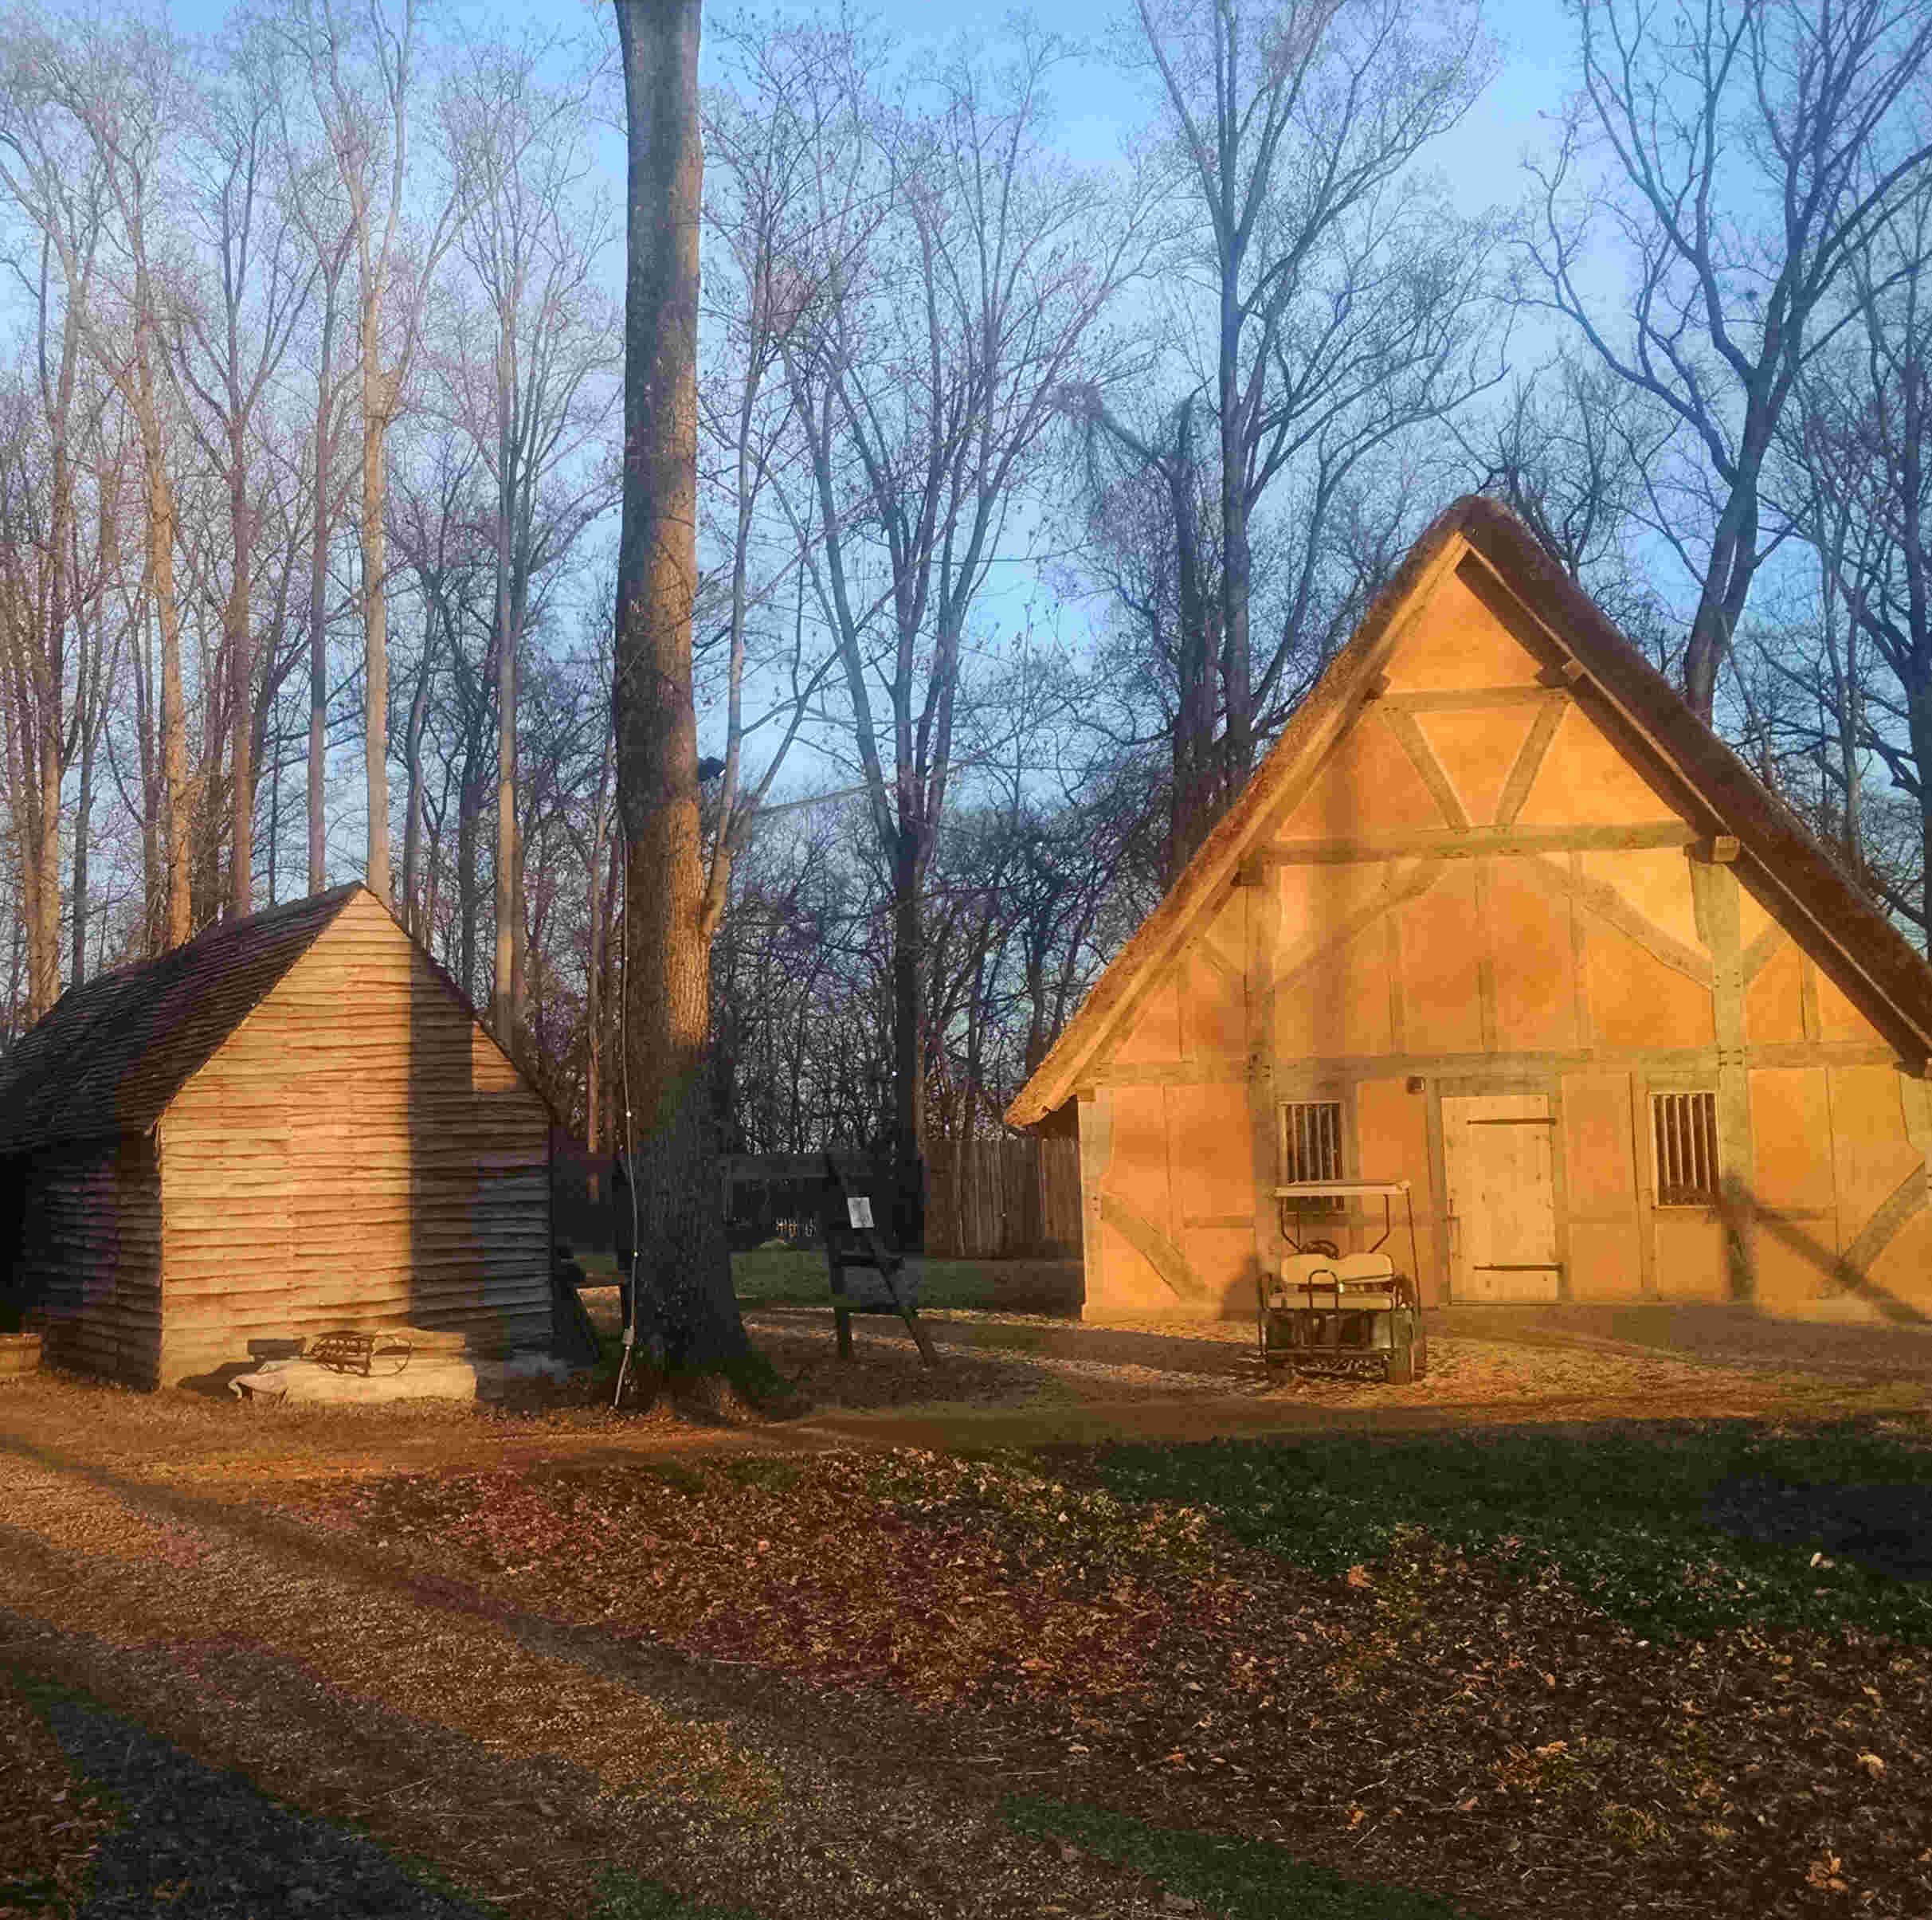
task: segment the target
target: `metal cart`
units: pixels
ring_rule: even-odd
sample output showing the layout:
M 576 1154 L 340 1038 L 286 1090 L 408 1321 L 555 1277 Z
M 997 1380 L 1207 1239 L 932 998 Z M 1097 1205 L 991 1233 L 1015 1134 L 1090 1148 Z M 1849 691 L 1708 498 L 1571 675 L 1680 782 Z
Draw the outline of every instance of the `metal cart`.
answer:
M 1295 1182 L 1274 1189 L 1283 1233 L 1291 1250 L 1283 1256 L 1278 1275 L 1263 1271 L 1258 1280 L 1258 1336 L 1264 1369 L 1328 1367 L 1352 1372 L 1377 1369 L 1389 1382 L 1406 1383 L 1423 1378 L 1427 1369 L 1427 1343 L 1416 1276 L 1418 1266 L 1409 1181 L 1354 1181 Z M 1381 1232 L 1366 1250 L 1343 1253 L 1335 1240 L 1315 1234 L 1308 1217 L 1317 1201 L 1351 1203 L 1377 1198 L 1382 1201 Z M 1397 1197 L 1403 1202 L 1408 1244 L 1408 1273 L 1399 1273 L 1385 1248 L 1395 1230 L 1392 1209 Z M 1351 1218 L 1340 1230 L 1357 1231 Z M 1366 1237 L 1373 1220 L 1359 1230 Z

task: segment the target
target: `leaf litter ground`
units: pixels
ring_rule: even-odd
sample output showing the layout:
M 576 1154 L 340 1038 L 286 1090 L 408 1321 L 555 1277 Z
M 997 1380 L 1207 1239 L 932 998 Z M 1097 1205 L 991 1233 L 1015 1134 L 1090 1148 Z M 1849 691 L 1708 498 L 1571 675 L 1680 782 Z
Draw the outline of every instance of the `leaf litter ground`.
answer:
M 1914 1428 L 1778 1434 L 1730 1425 L 1644 1435 L 1495 1433 L 1479 1440 L 1068 1451 L 1052 1461 L 901 1452 L 669 1467 L 558 1467 L 364 1483 L 331 1493 L 320 1514 L 383 1542 L 428 1550 L 520 1608 L 767 1675 L 815 1696 L 838 1693 L 876 1750 L 982 1772 L 988 1782 L 1204 1833 L 1272 1840 L 1355 1875 L 1439 1892 L 1477 1914 L 1932 1912 L 1932 1804 L 1924 1790 L 1932 1694 L 1932 1590 L 1812 1544 L 1741 1540 L 1710 1517 L 1711 1502 L 1740 1487 L 1932 1479 Z
M 1703 1404 L 1770 1419 L 1386 1440 L 1314 1435 L 1288 1444 L 1080 1448 L 969 1460 L 919 1450 L 650 1461 L 612 1448 L 613 1423 L 564 1410 L 522 1420 L 421 1416 L 270 1423 L 250 1433 L 159 1397 L 34 1390 L 33 1444 L 0 1453 L 0 1666 L 69 1687 L 67 1716 L 0 1687 L 0 1828 L 1 1881 L 62 1912 L 126 1828 L 141 1786 L 76 1742 L 89 1713 L 123 1716 L 128 1755 L 193 1804 L 195 1764 L 232 1769 L 309 1817 L 304 1855 L 282 1827 L 283 1899 L 260 1916 L 327 1910 L 293 1898 L 355 1832 L 452 1875 L 466 1898 L 500 1912 L 774 1920 L 856 1912 L 982 1914 L 1297 1912 L 1310 1915 L 1932 1912 L 1925 1584 L 1894 1577 L 1931 1482 L 1916 1419 L 1777 1426 L 1777 1405 L 1815 1413 L 1817 1395 L 1703 1369 Z M 1619 1366 L 1675 1407 L 1700 1392 L 1640 1363 L 1446 1344 L 1463 1400 L 1492 1371 L 1497 1420 L 1528 1396 L 1617 1393 Z M 890 1352 L 874 1352 L 857 1402 L 890 1408 L 909 1397 Z M 182 1914 L 221 1914 L 217 1875 L 161 1879 Z M 1049 1398 L 1117 1391 L 1047 1353 Z M 1339 1385 L 1297 1396 L 1345 1411 L 1374 1392 Z M 1118 1363 L 1170 1372 L 1135 1334 Z

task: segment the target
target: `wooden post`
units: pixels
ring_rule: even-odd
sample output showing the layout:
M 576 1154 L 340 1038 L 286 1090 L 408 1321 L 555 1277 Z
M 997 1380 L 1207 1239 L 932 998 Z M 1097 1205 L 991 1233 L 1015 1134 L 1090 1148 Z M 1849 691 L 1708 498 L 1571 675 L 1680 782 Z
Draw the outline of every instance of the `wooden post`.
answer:
M 843 1267 L 834 1260 L 830 1264 L 830 1279 L 836 1326 L 838 1357 L 843 1361 L 850 1361 L 853 1356 L 850 1307 L 845 1293 Z

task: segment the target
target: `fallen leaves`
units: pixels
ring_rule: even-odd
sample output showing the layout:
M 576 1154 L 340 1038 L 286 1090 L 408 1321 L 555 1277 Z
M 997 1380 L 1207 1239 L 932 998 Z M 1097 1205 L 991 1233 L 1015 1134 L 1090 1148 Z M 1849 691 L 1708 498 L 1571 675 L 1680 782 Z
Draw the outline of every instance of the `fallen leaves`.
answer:
M 1064 1766 L 1082 1794 L 1148 1818 L 1238 1836 L 1267 1832 L 1306 1856 L 1448 1894 L 1485 1914 L 1592 1915 L 1640 1906 L 1718 1915 L 1794 1910 L 1825 1898 L 1855 1843 L 1863 1912 L 1905 1916 L 1932 1910 L 1932 1813 L 1903 1784 L 1922 1777 L 1932 1690 L 1927 1651 L 1860 1632 L 1730 1628 L 1699 1638 L 1640 1638 L 1526 1550 L 1491 1558 L 1398 1529 L 1385 1561 L 1354 1561 L 1329 1578 L 1233 1542 L 1197 1507 L 1127 1498 L 1084 1483 L 1077 1456 L 1057 1467 L 905 1452 L 800 1460 L 782 1480 L 749 1467 L 550 1469 L 391 1479 L 338 1491 L 370 1529 L 446 1556 L 519 1607 L 768 1671 L 805 1689 L 838 1692 L 882 1746 L 902 1745 L 914 1763 L 962 1752 L 1018 1777 Z M 1456 1823 L 1396 1818 L 1397 1808 L 1459 1812 Z

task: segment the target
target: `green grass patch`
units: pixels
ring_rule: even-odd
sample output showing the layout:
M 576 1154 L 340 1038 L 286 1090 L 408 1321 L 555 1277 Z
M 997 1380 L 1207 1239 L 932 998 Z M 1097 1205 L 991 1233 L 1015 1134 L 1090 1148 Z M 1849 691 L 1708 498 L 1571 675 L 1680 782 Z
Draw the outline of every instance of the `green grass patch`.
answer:
M 1184 1448 L 1125 1445 L 1103 1449 L 1096 1463 L 1103 1485 L 1123 1500 L 1171 1502 L 1204 1511 L 1238 1539 L 1328 1577 L 1413 1556 L 1421 1538 L 1538 1577 L 1551 1567 L 1603 1612 L 1647 1630 L 1703 1633 L 1725 1626 L 1761 1624 L 1832 1629 L 1853 1625 L 1915 1641 L 1932 1641 L 1932 1583 L 1903 1581 L 1860 1564 L 1816 1538 L 1778 1546 L 1740 1538 L 1713 1523 L 1707 1503 L 1727 1482 L 1795 1488 L 1932 1483 L 1932 1450 L 1911 1432 L 1861 1421 L 1799 1430 L 1725 1421 L 1685 1428 L 1588 1433 L 1483 1432 L 1383 1440 L 1334 1435 L 1287 1443 L 1219 1441 Z M 1811 1564 L 1822 1548 L 1831 1564 Z
M 607 1868 L 600 1878 L 597 1904 L 591 1910 L 590 1920 L 761 1920 L 754 1910 L 689 1901 L 661 1883 L 643 1879 L 621 1869 Z
M 734 1290 L 741 1303 L 829 1306 L 830 1295 L 826 1260 L 821 1250 L 770 1245 L 732 1256 Z M 994 1307 L 995 1280 L 990 1270 L 981 1262 L 927 1260 L 919 1301 L 921 1307 L 986 1309 Z M 592 1287 L 617 1286 L 619 1277 L 613 1254 L 577 1251 L 573 1253 Z
M 1032 1838 L 1063 1840 L 1158 1881 L 1169 1891 L 1193 1900 L 1220 1920 L 1459 1920 L 1464 1912 L 1429 1895 L 1346 1879 L 1326 1868 L 1297 1860 L 1276 1846 L 1164 1828 L 1091 1807 L 1031 1798 L 1009 1798 L 1001 1808 L 1013 1831 Z
M 769 1245 L 732 1256 L 733 1289 L 743 1304 L 830 1306 L 829 1272 L 822 1250 Z M 979 1262 L 927 1260 L 919 1303 L 921 1307 L 990 1309 L 995 1306 L 995 1277 L 990 1268 Z M 591 1287 L 616 1286 L 619 1281 L 614 1256 L 609 1252 L 576 1251 L 573 1253 Z
M 735 1291 L 743 1304 L 829 1306 L 831 1298 L 826 1259 L 821 1251 L 766 1247 L 732 1256 Z M 918 1304 L 923 1308 L 990 1309 L 994 1304 L 994 1276 L 984 1264 L 966 1261 L 927 1260 Z

